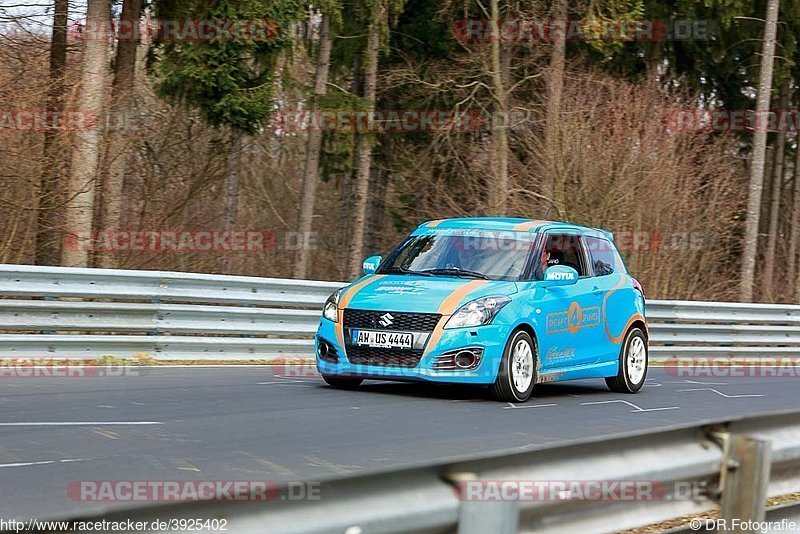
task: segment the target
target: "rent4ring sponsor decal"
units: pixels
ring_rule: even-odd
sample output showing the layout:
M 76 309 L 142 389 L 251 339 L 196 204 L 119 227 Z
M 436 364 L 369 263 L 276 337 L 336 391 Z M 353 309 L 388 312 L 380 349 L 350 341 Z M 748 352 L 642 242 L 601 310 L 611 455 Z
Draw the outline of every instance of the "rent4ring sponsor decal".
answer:
M 583 329 L 592 327 L 599 326 L 601 310 L 599 306 L 594 306 L 583 308 L 574 300 L 566 311 L 548 314 L 546 320 L 548 334 L 567 332 L 574 334 Z

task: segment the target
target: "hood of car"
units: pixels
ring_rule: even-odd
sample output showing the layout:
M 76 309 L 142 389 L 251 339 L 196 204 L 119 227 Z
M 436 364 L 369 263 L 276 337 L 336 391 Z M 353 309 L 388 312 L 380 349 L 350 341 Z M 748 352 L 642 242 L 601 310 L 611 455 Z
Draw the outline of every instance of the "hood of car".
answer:
M 459 306 L 474 299 L 492 295 L 511 295 L 517 292 L 517 285 L 513 282 L 436 276 L 431 277 L 408 275 L 372 275 L 361 279 L 345 289 L 342 294 L 340 307 L 344 307 L 369 310 L 379 310 L 426 313 L 450 313 L 445 308 L 455 309 Z

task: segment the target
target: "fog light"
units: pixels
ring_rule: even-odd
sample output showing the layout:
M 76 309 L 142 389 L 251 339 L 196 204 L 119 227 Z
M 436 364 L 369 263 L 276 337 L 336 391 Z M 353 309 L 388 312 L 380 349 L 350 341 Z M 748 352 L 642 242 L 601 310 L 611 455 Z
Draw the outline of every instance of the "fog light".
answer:
M 456 366 L 462 369 L 467 369 L 471 368 L 475 366 L 477 362 L 477 356 L 473 352 L 468 350 L 464 350 L 456 354 L 454 358 L 454 362 Z

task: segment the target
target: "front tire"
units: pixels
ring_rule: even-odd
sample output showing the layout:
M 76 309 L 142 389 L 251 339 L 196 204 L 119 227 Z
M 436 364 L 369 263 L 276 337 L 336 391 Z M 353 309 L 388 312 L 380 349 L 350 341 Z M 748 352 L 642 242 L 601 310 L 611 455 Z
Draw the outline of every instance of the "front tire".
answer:
M 648 353 L 647 338 L 641 329 L 633 328 L 628 332 L 620 352 L 619 371 L 617 376 L 605 378 L 606 382 L 611 390 L 618 393 L 637 393 L 644 384 L 648 368 Z
M 527 401 L 530 397 L 537 378 L 536 366 L 537 362 L 536 347 L 530 335 L 523 330 L 518 330 L 512 334 L 505 348 L 498 372 L 497 378 L 493 386 L 493 393 L 497 399 L 507 402 L 519 403 Z
M 323 374 L 322 377 L 325 382 L 333 388 L 342 389 L 355 389 L 363 382 L 363 378 L 343 377 Z

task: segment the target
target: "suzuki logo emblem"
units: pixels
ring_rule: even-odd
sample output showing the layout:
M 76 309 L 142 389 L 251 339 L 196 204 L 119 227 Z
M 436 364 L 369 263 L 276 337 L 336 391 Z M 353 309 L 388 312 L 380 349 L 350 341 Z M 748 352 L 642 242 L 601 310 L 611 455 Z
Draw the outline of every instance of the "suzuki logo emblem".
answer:
M 387 327 L 393 324 L 393 317 L 390 313 L 386 313 L 379 318 L 381 319 L 377 322 L 383 327 Z

